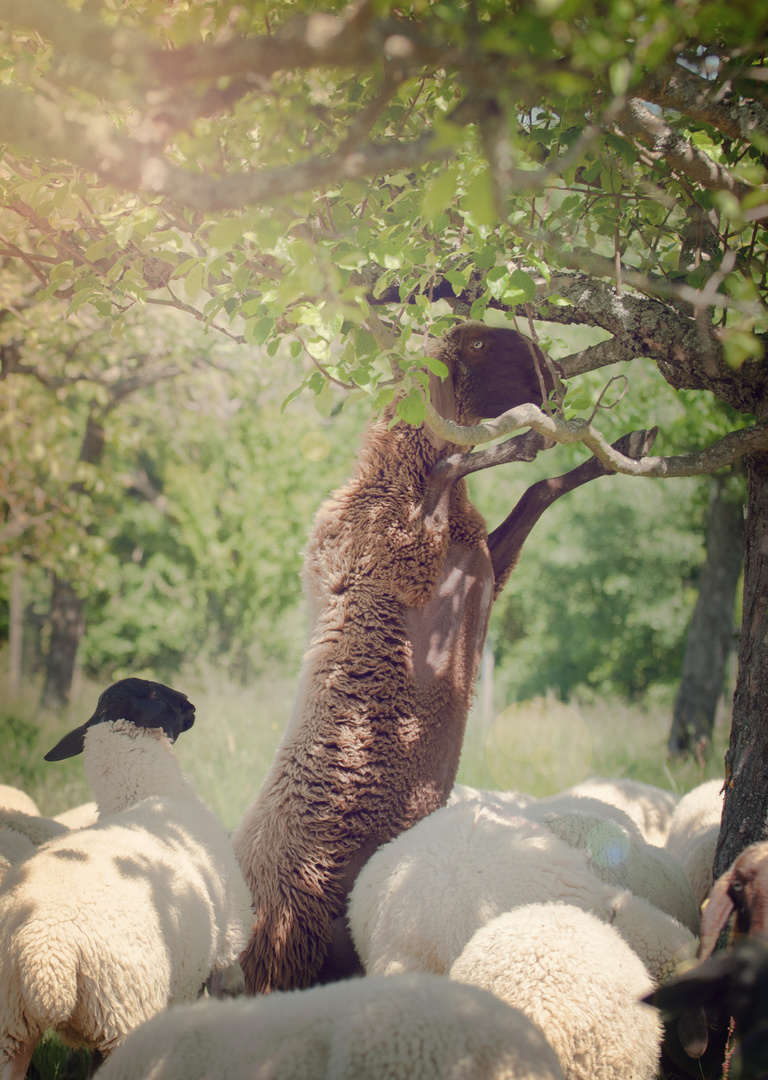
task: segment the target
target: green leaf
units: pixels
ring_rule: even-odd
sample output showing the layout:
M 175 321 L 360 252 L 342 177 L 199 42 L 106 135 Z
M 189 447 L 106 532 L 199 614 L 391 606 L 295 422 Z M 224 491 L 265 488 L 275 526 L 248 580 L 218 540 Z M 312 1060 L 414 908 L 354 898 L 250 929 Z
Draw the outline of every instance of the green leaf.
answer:
M 474 177 L 470 183 L 466 193 L 460 200 L 460 207 L 469 223 L 475 226 L 495 226 L 498 221 L 490 170 L 486 168 Z
M 455 201 L 458 177 L 458 170 L 456 166 L 446 167 L 444 172 L 426 185 L 422 201 L 422 212 L 427 220 L 432 221 L 450 205 Z
M 326 418 L 330 417 L 333 407 L 333 394 L 330 385 L 324 381 L 323 389 L 315 396 L 314 400 L 315 408 L 320 415 Z
M 487 245 L 479 251 L 473 254 L 472 257 L 474 264 L 480 269 L 490 269 L 496 265 L 497 251 L 492 245 Z
M 263 345 L 274 329 L 274 320 L 269 318 L 247 320 L 243 335 L 248 343 L 252 344 Z
M 184 279 L 184 290 L 188 299 L 193 303 L 196 301 L 202 288 L 204 269 L 204 264 L 201 260 L 197 260 L 191 268 Z
M 457 271 L 446 271 L 443 276 L 451 285 L 455 296 L 460 296 L 463 291 L 467 286 L 469 279 L 469 273 Z
M 426 417 L 426 407 L 422 396 L 415 388 L 410 391 L 408 395 L 400 399 L 396 406 L 396 414 L 407 423 L 414 426 L 418 426 L 423 423 Z
M 530 302 L 535 298 L 536 292 L 536 284 L 531 275 L 519 269 L 512 272 L 509 276 L 509 285 L 511 289 L 521 291 L 526 302 Z
M 426 356 L 424 359 L 424 363 L 428 370 L 440 378 L 444 378 L 449 374 L 449 370 L 446 364 L 442 361 L 434 357 Z

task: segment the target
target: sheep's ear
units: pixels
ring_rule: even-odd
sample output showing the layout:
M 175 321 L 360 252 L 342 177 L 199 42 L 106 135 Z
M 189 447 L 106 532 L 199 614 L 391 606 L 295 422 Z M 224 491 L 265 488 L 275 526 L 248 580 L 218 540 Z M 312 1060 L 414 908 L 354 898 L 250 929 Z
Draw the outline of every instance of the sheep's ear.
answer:
M 715 882 L 702 913 L 700 939 L 698 954 L 699 959 L 704 959 L 711 955 L 715 947 L 719 934 L 726 926 L 734 908 L 729 892 L 732 879 L 732 868 Z
M 429 383 L 430 401 L 440 416 L 447 420 L 455 421 L 457 410 L 454 383 L 450 368 L 444 379 L 430 371 L 429 376 Z
M 83 753 L 85 734 L 92 721 L 86 723 L 76 728 L 63 737 L 52 749 L 43 756 L 45 761 L 58 761 Z

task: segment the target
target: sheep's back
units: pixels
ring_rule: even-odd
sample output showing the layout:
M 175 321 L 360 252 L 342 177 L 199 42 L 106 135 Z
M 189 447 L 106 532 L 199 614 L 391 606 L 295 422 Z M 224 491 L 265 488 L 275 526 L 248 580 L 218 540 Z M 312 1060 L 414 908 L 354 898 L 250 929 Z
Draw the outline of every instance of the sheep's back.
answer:
M 439 810 L 377 851 L 360 872 L 350 898 L 347 916 L 357 950 L 369 974 L 421 971 L 445 973 L 477 929 L 506 910 L 525 903 L 564 900 L 586 910 L 594 910 L 606 920 L 610 918 L 612 890 L 589 871 L 584 851 L 568 846 L 544 826 L 496 808 L 465 801 Z
M 488 989 L 514 1007 L 521 1010 L 540 1027 L 556 1051 L 567 1080 L 653 1080 L 657 1071 L 662 1026 L 656 1011 L 638 1002 L 652 987 L 646 969 L 613 928 L 570 904 L 528 904 L 503 914 L 477 932 L 451 969 L 450 978 Z
M 563 1080 L 555 1053 L 537 1028 L 525 1016 L 482 989 L 452 983 L 444 977 L 417 975 L 388 978 L 371 978 L 229 1002 L 205 1001 L 169 1010 L 134 1033 L 100 1070 L 100 1080 L 134 1080 L 151 1075 L 154 1080 L 199 1080 L 213 1076 L 223 1080 L 325 1080 L 329 1076 L 337 1080 L 441 1080 L 449 1075 L 453 1080 Z

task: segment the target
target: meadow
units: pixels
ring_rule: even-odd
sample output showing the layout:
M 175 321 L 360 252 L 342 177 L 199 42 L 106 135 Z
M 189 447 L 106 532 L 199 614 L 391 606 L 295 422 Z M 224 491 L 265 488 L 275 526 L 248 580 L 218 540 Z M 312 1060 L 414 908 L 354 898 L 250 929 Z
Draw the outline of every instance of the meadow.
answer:
M 457 780 L 476 787 L 517 789 L 538 796 L 552 794 L 590 775 L 635 778 L 682 794 L 704 780 L 722 775 L 729 723 L 728 707 L 722 703 L 715 729 L 713 749 L 707 762 L 668 760 L 666 746 L 672 711 L 672 693 L 661 691 L 644 702 L 630 703 L 619 700 L 572 701 L 566 705 L 549 696 L 508 703 L 494 699 L 481 679 L 466 736 Z M 296 675 L 279 670 L 245 686 L 228 681 L 211 669 L 180 674 L 170 682 L 187 694 L 197 707 L 195 726 L 175 744 L 182 766 L 228 829 L 234 827 L 262 781 L 288 719 L 294 700 Z M 53 763 L 43 762 L 43 755 L 65 732 L 89 718 L 104 684 L 78 680 L 66 715 L 41 715 L 35 710 L 40 688 L 34 680 L 27 681 L 21 701 L 0 706 L 0 782 L 21 787 L 34 798 L 43 814 L 53 815 L 92 798 L 79 758 Z M 8 699 L 0 676 L 0 703 Z

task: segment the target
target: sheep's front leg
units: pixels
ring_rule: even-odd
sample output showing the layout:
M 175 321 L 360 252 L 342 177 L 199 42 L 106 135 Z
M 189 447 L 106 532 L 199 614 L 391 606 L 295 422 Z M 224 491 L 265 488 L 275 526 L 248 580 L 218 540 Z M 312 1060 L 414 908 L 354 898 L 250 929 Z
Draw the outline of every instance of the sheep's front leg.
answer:
M 426 517 L 436 511 L 446 483 L 452 484 L 457 480 L 472 473 L 502 464 L 520 461 L 528 462 L 533 461 L 541 450 L 552 448 L 555 443 L 535 431 L 531 430 L 521 435 L 511 438 L 502 443 L 483 451 L 471 453 L 458 453 L 445 458 L 436 465 L 429 476 L 423 506 L 423 512 Z
M 566 493 L 601 476 L 610 475 L 614 472 L 593 456 L 581 465 L 561 476 L 542 480 L 528 488 L 511 513 L 489 536 L 488 544 L 493 567 L 495 596 L 500 593 L 518 562 L 526 539 L 537 522 L 549 506 Z M 641 430 L 627 434 L 612 445 L 615 449 L 629 457 L 641 459 L 649 453 L 659 429 L 655 427 L 649 430 Z
M 537 433 L 530 431 L 497 446 L 477 453 L 457 453 L 439 462 L 428 476 L 420 504 L 412 509 L 406 521 L 397 511 L 393 513 L 389 526 L 385 531 L 390 541 L 388 548 L 391 555 L 380 561 L 380 569 L 385 571 L 399 599 L 409 608 L 420 608 L 434 600 L 436 589 L 448 570 L 446 560 L 452 540 L 450 535 L 451 505 L 457 482 L 470 473 L 508 462 L 533 460 L 541 449 L 554 445 Z M 464 538 L 472 547 L 478 542 L 479 537 L 470 535 Z M 481 543 L 485 545 L 485 529 L 483 524 Z

